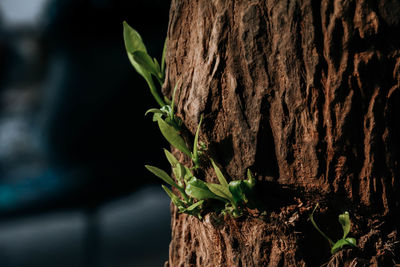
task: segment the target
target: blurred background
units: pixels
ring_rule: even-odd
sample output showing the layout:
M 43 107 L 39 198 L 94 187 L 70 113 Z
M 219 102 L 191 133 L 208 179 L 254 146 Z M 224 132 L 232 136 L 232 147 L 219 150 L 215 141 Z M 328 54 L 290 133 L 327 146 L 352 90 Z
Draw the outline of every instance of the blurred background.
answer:
M 156 105 L 145 83 L 130 65 L 125 51 L 121 24 L 125 20 L 141 34 L 151 55 L 160 59 L 167 30 L 170 0 L 0 0 L 0 267 L 95 266 L 162 266 L 167 259 L 170 230 L 169 199 L 161 189 L 159 181 L 145 170 L 144 163 L 168 169 L 161 148 L 167 147 L 151 118 L 144 118 L 144 111 Z

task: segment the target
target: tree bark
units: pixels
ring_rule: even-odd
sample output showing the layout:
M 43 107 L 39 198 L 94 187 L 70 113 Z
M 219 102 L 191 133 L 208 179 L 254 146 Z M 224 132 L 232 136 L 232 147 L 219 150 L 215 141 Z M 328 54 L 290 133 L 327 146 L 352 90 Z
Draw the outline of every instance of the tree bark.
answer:
M 380 1 L 356 0 L 352 1 L 278 0 L 247 0 L 239 1 L 217 0 L 172 0 L 168 33 L 167 74 L 164 93 L 169 94 L 179 80 L 177 111 L 191 135 L 194 135 L 201 113 L 204 117 L 200 139 L 207 144 L 213 156 L 231 179 L 244 179 L 248 167 L 256 174 L 258 194 L 269 214 L 264 218 L 250 215 L 237 219 L 219 217 L 212 212 L 202 220 L 180 213 L 172 205 L 172 240 L 170 245 L 169 266 L 319 266 L 327 262 L 329 266 L 391 266 L 399 262 L 399 239 L 397 231 L 399 206 L 400 153 L 400 88 L 400 2 L 396 0 Z M 315 218 L 331 237 L 341 238 L 341 229 L 337 219 L 337 215 L 348 209 L 352 220 L 352 234 L 358 241 L 358 248 L 343 250 L 331 257 L 328 244 L 311 225 L 307 218 L 317 202 L 323 207 Z M 203 169 L 205 181 L 216 181 L 212 168 Z

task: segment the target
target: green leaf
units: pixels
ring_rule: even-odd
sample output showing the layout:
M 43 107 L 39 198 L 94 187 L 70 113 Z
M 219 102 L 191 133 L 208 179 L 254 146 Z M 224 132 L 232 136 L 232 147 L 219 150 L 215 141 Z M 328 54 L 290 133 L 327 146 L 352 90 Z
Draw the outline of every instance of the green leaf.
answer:
M 157 77 L 159 73 L 159 71 L 157 67 L 154 63 L 152 59 L 146 52 L 142 51 L 136 51 L 132 53 L 131 53 L 136 63 L 140 65 L 140 67 L 146 71 L 147 72 L 152 74 Z
M 200 119 L 196 132 L 194 140 L 193 151 L 192 159 L 196 166 L 200 165 L 199 164 L 198 146 L 198 139 L 201 125 L 203 118 L 203 113 L 200 118 Z
M 223 185 L 210 183 L 206 183 L 207 186 L 210 190 L 212 192 L 216 195 L 220 197 L 226 202 L 234 202 L 234 201 L 233 197 L 228 188 L 229 187 L 224 187 Z
M 201 200 L 213 198 L 214 199 L 219 199 L 217 195 L 210 191 L 205 182 L 194 177 L 187 182 L 187 183 L 185 191 L 187 195 L 188 195 L 196 199 Z
M 169 175 L 164 171 L 163 170 L 153 166 L 147 165 L 145 165 L 146 168 L 155 175 L 160 178 L 168 184 L 177 188 L 179 188 L 179 187 Z
M 187 211 L 192 211 L 203 204 L 204 200 L 201 200 L 193 204 L 186 208 Z
M 164 80 L 164 76 L 165 76 L 163 72 L 162 73 L 161 68 L 156 58 L 153 58 L 154 65 L 157 71 L 157 75 L 156 77 L 159 82 L 161 87 L 163 86 Z
M 165 60 L 167 45 L 167 39 L 166 37 L 164 44 L 162 55 L 161 64 L 161 72 L 163 75 L 164 77 L 165 69 Z
M 175 86 L 173 90 L 172 101 L 170 107 L 171 111 L 170 109 L 170 115 L 171 119 L 174 119 L 174 114 L 175 100 L 176 92 L 178 85 L 179 81 L 178 81 Z
M 166 149 L 164 149 L 164 153 L 165 153 L 167 159 L 172 166 L 174 166 L 178 164 L 179 162 L 173 154 Z
M 191 153 L 189 149 L 187 147 L 184 140 L 183 139 L 179 134 L 179 132 L 173 127 L 168 124 L 163 120 L 160 117 L 157 121 L 161 132 L 167 141 L 173 146 L 182 152 L 190 157 L 191 157 Z
M 153 116 L 152 121 L 154 122 L 158 122 L 159 119 L 162 119 L 163 114 L 159 113 L 153 113 Z
M 156 58 L 153 58 L 153 62 L 155 67 L 157 70 L 157 75 L 159 79 L 163 79 L 164 78 L 162 72 L 161 74 L 161 69 L 159 64 Z
M 145 114 L 145 117 L 148 113 L 159 114 L 166 115 L 164 114 L 166 113 L 161 110 L 156 108 L 152 108 L 148 110 L 147 110 Z
M 218 179 L 221 185 L 224 186 L 228 191 L 228 184 L 225 178 L 219 168 L 212 159 L 210 159 L 213 166 Z
M 239 203 L 243 202 L 246 203 L 248 202 L 247 198 L 243 189 L 244 185 L 243 181 L 231 181 L 229 184 L 229 190 L 231 193 L 235 202 L 235 203 Z
M 255 179 L 254 179 L 250 170 L 249 168 L 247 171 L 247 175 L 248 179 L 242 181 L 242 188 L 245 194 L 246 193 L 250 193 L 253 189 L 255 186 Z
M 349 214 L 347 211 L 344 213 L 339 215 L 339 221 L 342 226 L 343 230 L 343 238 L 344 240 L 350 231 L 351 224 L 349 216 Z
M 184 171 L 182 175 L 183 175 L 184 180 L 186 183 L 192 179 L 194 177 L 190 169 L 187 167 L 183 165 L 182 165 L 184 169 Z
M 254 178 L 253 177 L 252 173 L 251 173 L 250 169 L 247 169 L 247 178 L 249 179 L 244 181 L 249 190 L 252 190 L 250 189 L 254 188 L 256 182 Z
M 171 200 L 178 208 L 180 207 L 184 208 L 184 204 L 180 199 L 179 197 L 175 195 L 172 191 L 167 188 L 166 186 L 162 185 L 162 187 L 164 190 L 168 195 L 171 199 Z
M 124 27 L 124 39 L 125 45 L 128 55 L 128 57 L 136 71 L 142 76 L 144 77 L 146 81 L 149 85 L 153 83 L 150 73 L 138 63 L 135 59 L 133 55 L 134 52 L 140 51 L 144 53 L 148 53 L 141 37 L 138 32 L 131 27 L 124 21 L 123 25 Z
M 147 52 L 146 48 L 141 37 L 139 33 L 131 27 L 130 27 L 126 21 L 124 21 L 123 24 L 124 30 L 123 34 L 124 36 L 124 40 L 127 52 L 132 53 L 136 51 L 142 51 Z
M 357 245 L 356 243 L 357 243 L 355 238 L 349 237 L 345 238 L 345 239 L 349 244 L 350 245 L 354 247 L 358 246 Z
M 173 154 L 168 151 L 169 150 L 164 149 L 164 153 L 165 153 L 167 159 L 171 165 L 172 167 L 173 172 L 176 178 L 178 179 L 180 187 L 181 186 L 183 186 L 183 183 L 187 175 L 188 169 L 177 160 Z M 190 174 L 190 179 L 192 176 L 190 172 Z
M 341 239 L 336 242 L 331 249 L 331 253 L 333 254 L 337 252 L 343 248 L 343 247 L 347 245 L 349 246 L 356 247 L 356 242 L 354 238 L 351 238 L 347 239 Z
M 179 179 L 180 184 L 183 185 L 185 180 L 186 172 L 185 166 L 179 163 L 173 168 L 173 172 L 175 176 Z
M 146 48 L 139 33 L 131 27 L 124 21 L 123 25 L 124 29 L 123 33 L 124 37 L 125 46 L 127 51 L 128 57 L 132 65 L 135 69 L 146 81 L 150 89 L 151 93 L 157 102 L 160 106 L 164 106 L 165 103 L 158 93 L 152 78 L 150 72 L 143 66 L 137 62 L 137 58 L 134 57 L 134 53 L 140 51 L 147 54 Z
M 165 96 L 164 95 L 164 100 L 167 105 L 171 105 L 171 100 Z
M 147 83 L 150 88 L 151 92 L 155 98 L 157 98 L 154 96 L 154 92 L 156 92 L 156 88 L 154 84 L 153 80 L 151 76 L 151 73 L 149 72 L 142 66 L 136 61 L 132 53 L 128 52 L 128 57 L 132 65 L 137 72 L 145 79 Z
M 340 248 L 341 250 L 343 246 L 347 244 L 347 241 L 343 240 L 345 239 L 341 239 L 339 240 L 335 243 L 331 249 L 331 253 L 333 254 L 340 250 Z
M 172 167 L 174 175 L 178 178 L 176 179 L 182 179 L 186 182 L 190 180 L 193 176 L 193 175 L 188 167 L 185 166 L 178 161 L 173 154 L 168 151 L 169 150 L 164 149 L 165 154 L 168 160 Z
M 167 114 L 168 117 L 171 117 L 172 109 L 170 105 L 166 105 L 160 108 L 160 110 L 164 112 L 166 114 Z

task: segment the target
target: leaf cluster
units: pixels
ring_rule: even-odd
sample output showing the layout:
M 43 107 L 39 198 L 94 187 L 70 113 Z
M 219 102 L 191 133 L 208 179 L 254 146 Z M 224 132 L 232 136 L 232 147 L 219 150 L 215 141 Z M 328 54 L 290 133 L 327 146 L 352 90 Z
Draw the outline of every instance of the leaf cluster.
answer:
M 244 180 L 227 182 L 219 168 L 212 159 L 210 160 L 220 184 L 204 182 L 193 175 L 192 170 L 180 163 L 168 150 L 164 150 L 167 159 L 171 165 L 176 181 L 165 172 L 157 167 L 146 165 L 146 168 L 165 182 L 176 189 L 179 193 L 180 197 L 172 192 L 168 187 L 162 186 L 173 202 L 178 208 L 179 212 L 194 215 L 201 219 L 202 207 L 203 202 L 211 199 L 224 202 L 226 207 L 222 210 L 223 214 L 227 213 L 235 217 L 242 215 L 243 208 L 248 202 L 248 195 L 250 195 L 255 185 L 255 181 L 249 169 L 248 172 L 248 179 Z
M 199 218 L 201 218 L 202 205 L 204 201 L 203 199 L 194 199 L 188 190 L 188 185 L 201 180 L 197 180 L 193 175 L 190 169 L 185 166 L 178 161 L 173 154 L 168 151 L 169 150 L 164 149 L 165 156 L 171 165 L 173 173 L 176 179 L 176 181 L 169 175 L 164 171 L 156 167 L 148 165 L 145 166 L 147 169 L 168 184 L 176 189 L 179 193 L 180 197 L 172 192 L 168 187 L 162 185 L 162 187 L 171 199 L 171 200 L 177 207 L 179 212 L 193 215 Z
M 219 182 L 219 184 L 205 182 L 197 178 L 193 175 L 192 170 L 199 168 L 202 161 L 202 157 L 205 147 L 201 142 L 199 145 L 199 134 L 203 116 L 201 116 L 196 132 L 193 143 L 193 149 L 188 148 L 181 134 L 182 121 L 176 116 L 174 111 L 175 99 L 178 83 L 175 86 L 171 100 L 161 97 L 155 85 L 153 78 L 162 86 L 165 76 L 165 59 L 166 41 L 165 43 L 161 62 L 161 66 L 157 60 L 149 55 L 140 34 L 124 21 L 124 38 L 127 54 L 132 65 L 135 69 L 146 81 L 154 98 L 161 107 L 147 110 L 146 114 L 153 113 L 153 121 L 157 122 L 160 131 L 166 140 L 174 147 L 189 157 L 193 163 L 193 167 L 190 169 L 179 162 L 168 150 L 164 150 L 166 157 L 171 165 L 176 181 L 166 172 L 154 166 L 146 165 L 147 169 L 179 192 L 179 196 L 163 184 L 163 188 L 177 207 L 179 211 L 201 217 L 202 205 L 205 200 L 213 199 L 225 203 L 224 213 L 228 213 L 236 217 L 241 216 L 243 207 L 248 201 L 247 195 L 253 190 L 255 182 L 249 170 L 248 173 L 248 180 L 232 181 L 228 183 L 219 168 L 212 159 L 210 159 Z
M 219 184 L 210 183 L 206 183 L 207 186 L 212 193 L 219 197 L 219 199 L 225 202 L 225 208 L 222 212 L 231 214 L 233 217 L 237 217 L 241 216 L 243 211 L 243 207 L 249 202 L 248 196 L 251 196 L 255 185 L 255 181 L 249 168 L 247 171 L 247 180 L 238 180 L 232 181 L 228 183 L 221 171 L 214 161 L 210 159 L 217 177 Z

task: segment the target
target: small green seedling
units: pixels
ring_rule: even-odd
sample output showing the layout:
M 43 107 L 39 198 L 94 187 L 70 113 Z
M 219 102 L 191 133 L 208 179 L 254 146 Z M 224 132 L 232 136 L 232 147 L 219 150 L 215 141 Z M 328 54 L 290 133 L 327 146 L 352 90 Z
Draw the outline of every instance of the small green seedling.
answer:
M 344 213 L 339 215 L 339 221 L 342 227 L 343 231 L 343 237 L 336 242 L 334 243 L 317 225 L 313 217 L 313 215 L 318 206 L 318 204 L 317 204 L 310 216 L 310 219 L 313 225 L 316 229 L 329 243 L 331 247 L 331 253 L 334 254 L 340 250 L 345 246 L 348 246 L 357 247 L 355 238 L 350 237 L 346 237 L 350 231 L 351 227 L 351 222 L 349 217 L 349 213 L 347 211 Z

